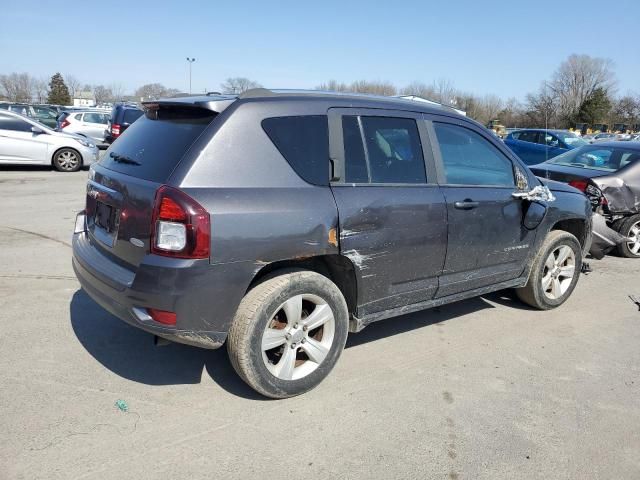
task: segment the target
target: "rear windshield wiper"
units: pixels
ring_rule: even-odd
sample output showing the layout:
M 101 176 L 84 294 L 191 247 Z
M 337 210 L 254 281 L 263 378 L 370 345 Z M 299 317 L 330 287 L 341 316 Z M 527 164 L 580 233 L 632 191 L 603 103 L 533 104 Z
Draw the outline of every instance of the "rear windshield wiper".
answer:
M 110 156 L 115 162 L 126 164 L 137 165 L 141 165 L 141 163 L 127 156 L 118 154 L 112 152 L 111 151 Z

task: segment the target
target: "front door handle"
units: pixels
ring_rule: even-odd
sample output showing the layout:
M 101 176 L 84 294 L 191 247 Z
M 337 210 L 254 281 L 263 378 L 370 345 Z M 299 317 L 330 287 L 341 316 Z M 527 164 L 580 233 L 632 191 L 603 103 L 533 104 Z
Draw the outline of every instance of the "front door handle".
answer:
M 466 199 L 463 201 L 458 201 L 454 202 L 454 207 L 457 209 L 466 210 L 470 210 L 475 208 L 479 206 L 479 202 L 470 200 L 471 199 Z

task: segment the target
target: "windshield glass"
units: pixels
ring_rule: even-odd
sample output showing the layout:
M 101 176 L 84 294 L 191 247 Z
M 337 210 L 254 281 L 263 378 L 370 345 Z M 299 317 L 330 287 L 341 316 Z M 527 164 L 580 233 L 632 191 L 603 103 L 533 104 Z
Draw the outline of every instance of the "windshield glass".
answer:
M 574 147 L 580 147 L 589 143 L 574 134 L 566 132 L 557 132 L 556 134 L 560 140 L 569 146 Z
M 612 172 L 616 171 L 632 163 L 637 162 L 640 157 L 640 151 L 634 150 L 629 150 L 621 148 L 605 147 L 588 146 L 572 150 L 556 157 L 546 162 L 551 164 L 562 165 Z

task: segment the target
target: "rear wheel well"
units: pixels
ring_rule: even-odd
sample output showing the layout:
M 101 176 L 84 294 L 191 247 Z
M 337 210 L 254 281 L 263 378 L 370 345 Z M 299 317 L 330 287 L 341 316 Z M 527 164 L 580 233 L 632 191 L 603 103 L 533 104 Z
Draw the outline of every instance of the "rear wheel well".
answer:
M 313 271 L 326 277 L 336 284 L 344 296 L 350 314 L 355 314 L 357 305 L 357 284 L 354 265 L 347 257 L 340 255 L 324 255 L 301 259 L 294 259 L 274 262 L 269 264 L 264 267 L 256 274 L 247 290 L 247 292 L 266 279 L 271 278 L 283 270 L 292 269 L 301 269 Z
M 561 230 L 570 233 L 575 236 L 578 240 L 581 245 L 584 249 L 587 238 L 587 229 L 586 222 L 581 219 L 566 219 L 558 222 L 554 224 L 551 230 Z

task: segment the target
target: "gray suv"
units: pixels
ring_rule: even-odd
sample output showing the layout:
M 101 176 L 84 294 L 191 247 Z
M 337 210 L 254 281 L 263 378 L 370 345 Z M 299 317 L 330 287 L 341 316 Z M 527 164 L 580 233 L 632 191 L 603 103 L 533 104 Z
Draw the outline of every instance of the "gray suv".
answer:
M 525 303 L 544 310 L 560 306 L 574 290 L 591 237 L 591 207 L 584 194 L 566 184 L 538 180 L 514 154 L 479 124 L 445 107 L 396 98 L 257 89 L 238 96 L 208 96 L 146 102 L 144 115 L 113 143 L 101 160 L 90 168 L 85 210 L 78 215 L 73 240 L 73 267 L 84 290 L 101 306 L 128 323 L 160 337 L 208 349 L 226 345 L 234 369 L 252 388 L 269 397 L 282 398 L 306 392 L 324 380 L 339 358 L 349 332 L 358 332 L 372 322 L 511 287 Z

